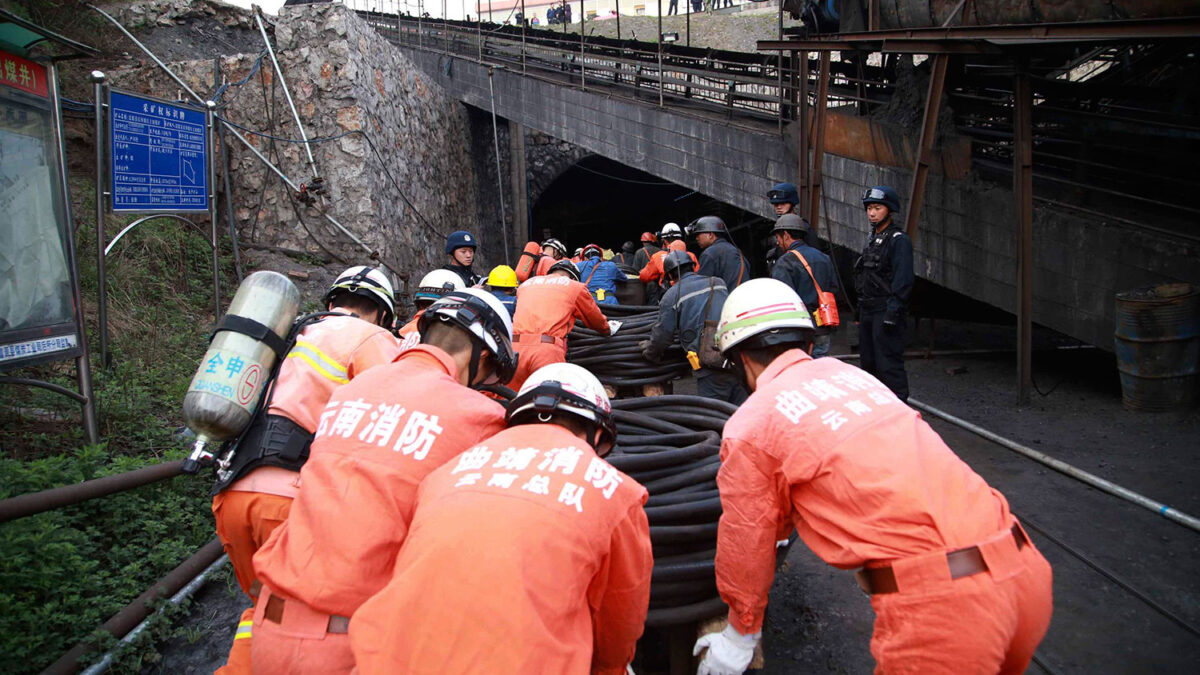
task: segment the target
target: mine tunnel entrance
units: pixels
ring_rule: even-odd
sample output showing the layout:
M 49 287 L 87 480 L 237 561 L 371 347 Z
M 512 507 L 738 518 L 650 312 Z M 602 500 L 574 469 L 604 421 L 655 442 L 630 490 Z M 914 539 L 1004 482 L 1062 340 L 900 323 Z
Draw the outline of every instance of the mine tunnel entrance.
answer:
M 593 155 L 584 158 L 565 171 L 546 188 L 533 205 L 529 237 L 540 241 L 549 236 L 561 239 L 570 251 L 593 242 L 618 253 L 623 242 L 631 240 L 637 247 L 642 232 L 658 233 L 666 222 L 674 222 L 683 227 L 693 220 L 705 215 L 718 215 L 726 222 L 736 243 L 752 264 L 754 276 L 766 275 L 767 237 L 772 221 L 658 177 L 603 157 Z M 689 239 L 689 249 L 699 256 L 700 248 Z

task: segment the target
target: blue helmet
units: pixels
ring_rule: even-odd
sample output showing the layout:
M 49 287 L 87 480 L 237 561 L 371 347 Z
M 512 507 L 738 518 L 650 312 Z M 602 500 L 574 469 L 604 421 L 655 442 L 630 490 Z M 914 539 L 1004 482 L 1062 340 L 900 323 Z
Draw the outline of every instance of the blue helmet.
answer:
M 898 193 L 892 188 L 888 186 L 874 186 L 869 188 L 864 192 L 862 200 L 864 208 L 870 204 L 881 204 L 887 207 L 892 214 L 897 213 L 900 209 L 900 201 Z
M 474 249 L 478 247 L 475 238 L 469 233 L 465 231 L 455 231 L 449 235 L 446 242 L 445 253 L 450 256 L 455 249 L 466 247 Z
M 798 206 L 799 200 L 798 191 L 795 185 L 791 183 L 784 182 L 775 184 L 771 190 L 767 193 L 770 203 L 775 204 L 790 203 L 794 206 Z

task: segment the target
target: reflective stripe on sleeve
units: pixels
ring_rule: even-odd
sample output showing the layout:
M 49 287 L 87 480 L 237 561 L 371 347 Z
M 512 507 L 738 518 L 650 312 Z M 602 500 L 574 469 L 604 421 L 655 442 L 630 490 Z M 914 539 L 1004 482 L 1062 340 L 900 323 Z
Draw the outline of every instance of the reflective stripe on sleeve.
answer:
M 325 354 L 312 343 L 298 340 L 286 358 L 297 358 L 308 364 L 322 376 L 339 384 L 343 384 L 349 382 L 347 369 L 335 360 Z

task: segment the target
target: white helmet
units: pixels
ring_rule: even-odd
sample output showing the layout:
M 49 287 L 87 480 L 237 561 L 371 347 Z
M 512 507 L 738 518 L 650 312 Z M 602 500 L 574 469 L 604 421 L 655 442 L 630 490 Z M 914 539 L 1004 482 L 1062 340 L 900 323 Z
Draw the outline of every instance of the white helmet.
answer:
M 323 302 L 326 306 L 339 295 L 347 293 L 365 297 L 375 302 L 380 308 L 380 325 L 387 326 L 391 324 L 394 313 L 394 293 L 392 285 L 386 274 L 377 269 L 365 266 L 355 266 L 344 271 L 337 277 L 323 298 Z
M 456 272 L 445 269 L 438 269 L 428 273 L 420 280 L 417 290 L 414 294 L 413 301 L 419 307 L 428 305 L 450 292 L 464 289 L 465 285 L 462 279 Z
M 759 347 L 792 342 L 807 342 L 812 340 L 813 321 L 803 302 L 793 289 L 782 282 L 772 278 L 758 278 L 742 283 L 728 295 L 722 310 L 717 330 L 717 338 L 720 351 L 729 359 L 732 347 L 740 345 L 744 347 Z
M 474 336 L 475 349 L 470 361 L 469 383 L 483 385 L 509 382 L 515 372 L 517 359 L 512 349 L 512 325 L 509 313 L 502 303 L 491 293 L 477 288 L 470 288 L 451 292 L 440 298 L 428 307 L 418 322 L 418 331 L 424 338 L 428 326 L 434 321 L 450 322 Z M 481 349 L 488 349 L 494 361 L 493 376 L 484 382 L 475 383 L 478 358 Z
M 581 366 L 564 362 L 551 364 L 538 369 L 528 377 L 515 398 L 509 404 L 506 419 L 509 425 L 545 422 L 556 412 L 569 413 L 590 422 L 596 430 L 588 440 L 598 454 L 605 455 L 616 441 L 616 429 L 610 402 L 603 386 L 593 374 Z
M 683 238 L 684 234 L 679 225 L 673 222 L 668 222 L 663 227 L 659 233 L 659 238 L 670 236 Z

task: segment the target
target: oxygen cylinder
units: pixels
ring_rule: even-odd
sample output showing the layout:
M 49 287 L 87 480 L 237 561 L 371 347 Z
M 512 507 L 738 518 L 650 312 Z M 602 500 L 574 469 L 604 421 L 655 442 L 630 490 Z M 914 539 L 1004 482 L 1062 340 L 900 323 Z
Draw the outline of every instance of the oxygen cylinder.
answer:
M 190 457 L 183 465 L 184 472 L 193 473 L 214 456 L 207 446 L 236 438 L 252 418 L 277 357 L 271 343 L 282 349 L 299 309 L 300 293 L 288 278 L 274 271 L 258 271 L 246 277 L 234 296 L 185 395 L 183 406 L 184 421 L 197 437 Z
M 530 241 L 525 245 L 515 270 L 518 281 L 523 282 L 531 276 L 541 255 L 541 248 L 537 242 Z

